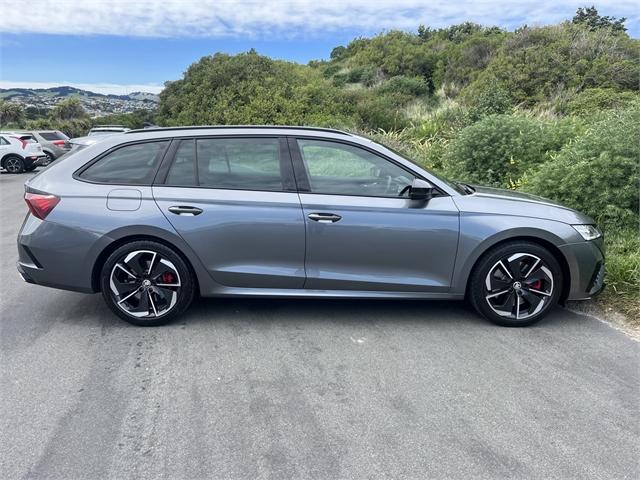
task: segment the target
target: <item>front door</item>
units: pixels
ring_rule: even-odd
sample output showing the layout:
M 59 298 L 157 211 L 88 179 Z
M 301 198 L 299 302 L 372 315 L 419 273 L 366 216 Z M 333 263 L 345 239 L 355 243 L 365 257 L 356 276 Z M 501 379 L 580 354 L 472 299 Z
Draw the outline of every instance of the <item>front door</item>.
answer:
M 449 196 L 443 195 L 424 201 L 409 200 L 401 191 L 412 182 L 414 175 L 403 167 L 366 149 L 351 144 L 334 141 L 307 139 L 299 139 L 291 144 L 298 167 L 295 175 L 307 177 L 301 183 L 308 183 L 309 191 L 300 193 L 307 230 L 306 275 L 305 289 L 334 290 L 440 292 L 449 291 L 458 243 L 458 210 Z
M 217 137 L 179 140 L 171 165 L 162 184 L 155 184 L 152 190 L 159 207 L 175 228 L 197 254 L 215 281 L 225 286 L 261 288 L 302 288 L 305 280 L 304 268 L 305 226 L 298 195 L 295 191 L 286 141 L 271 137 Z

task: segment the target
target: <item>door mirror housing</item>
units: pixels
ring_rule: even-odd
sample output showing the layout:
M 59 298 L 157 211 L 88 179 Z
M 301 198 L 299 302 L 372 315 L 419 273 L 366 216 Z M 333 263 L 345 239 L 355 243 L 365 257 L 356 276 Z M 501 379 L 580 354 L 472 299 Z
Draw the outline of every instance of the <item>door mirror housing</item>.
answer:
M 418 200 L 427 201 L 431 199 L 434 195 L 434 187 L 428 182 L 419 178 L 415 178 L 412 183 L 409 189 L 409 198 L 412 200 Z

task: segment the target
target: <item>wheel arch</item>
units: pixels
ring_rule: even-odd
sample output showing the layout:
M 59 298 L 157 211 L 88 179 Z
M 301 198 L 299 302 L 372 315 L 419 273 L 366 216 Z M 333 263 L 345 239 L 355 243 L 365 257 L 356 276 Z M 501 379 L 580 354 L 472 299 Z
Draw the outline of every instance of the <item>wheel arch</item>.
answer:
M 101 292 L 100 281 L 100 275 L 103 265 L 114 251 L 123 245 L 136 241 L 150 241 L 159 243 L 171 249 L 181 257 L 191 272 L 195 286 L 195 291 L 200 293 L 200 279 L 189 256 L 179 247 L 163 238 L 149 234 L 135 234 L 121 237 L 108 244 L 98 255 L 92 268 L 91 277 L 91 285 L 94 292 Z
M 511 237 L 504 238 L 483 246 L 482 250 L 474 256 L 473 266 L 469 269 L 465 284 L 465 297 L 470 292 L 470 282 L 474 272 L 483 256 L 490 250 L 505 244 L 521 241 L 537 244 L 550 252 L 558 262 L 561 268 L 562 276 L 562 289 L 559 301 L 562 305 L 569 296 L 571 285 L 571 274 L 568 261 L 558 246 L 551 241 L 541 237 L 529 235 L 519 235 Z
M 11 157 L 15 157 L 20 158 L 24 163 L 24 157 L 16 153 L 11 152 L 4 155 L 0 160 L 0 165 L 3 169 L 6 159 L 7 159 Z

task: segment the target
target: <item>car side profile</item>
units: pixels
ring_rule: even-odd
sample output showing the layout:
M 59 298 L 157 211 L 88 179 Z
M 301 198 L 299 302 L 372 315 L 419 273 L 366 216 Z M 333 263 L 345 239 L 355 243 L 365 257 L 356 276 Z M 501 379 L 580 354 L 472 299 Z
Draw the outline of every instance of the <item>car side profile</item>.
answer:
M 32 136 L 42 147 L 44 153 L 47 157 L 45 163 L 48 164 L 65 154 L 68 153 L 71 148 L 71 144 L 69 142 L 69 137 L 62 132 L 55 130 L 33 130 L 31 131 L 21 131 L 20 134 Z
M 108 306 L 122 319 L 137 325 L 159 325 L 171 321 L 186 310 L 195 296 L 258 296 L 393 299 L 468 299 L 478 312 L 496 324 L 521 327 L 539 321 L 557 302 L 589 298 L 602 290 L 604 273 L 603 237 L 591 218 L 545 199 L 511 191 L 448 182 L 385 147 L 364 138 L 336 130 L 299 127 L 182 127 L 139 130 L 107 137 L 61 159 L 25 183 L 25 200 L 30 208 L 18 237 L 19 271 L 26 282 L 87 293 L 101 292 Z

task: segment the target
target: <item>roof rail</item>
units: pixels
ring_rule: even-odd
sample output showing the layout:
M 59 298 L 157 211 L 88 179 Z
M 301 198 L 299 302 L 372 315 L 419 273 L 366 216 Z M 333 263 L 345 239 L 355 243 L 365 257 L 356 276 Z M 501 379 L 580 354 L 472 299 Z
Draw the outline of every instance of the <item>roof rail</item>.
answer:
M 168 127 L 157 127 L 155 126 L 142 129 L 136 129 L 125 132 L 127 134 L 133 133 L 157 131 L 157 130 L 164 131 L 195 130 L 222 129 L 272 129 L 295 130 L 306 130 L 333 133 L 352 136 L 350 133 L 336 129 L 318 127 L 274 125 L 213 125 L 209 126 L 190 126 Z

